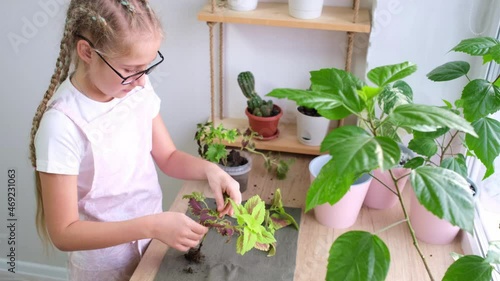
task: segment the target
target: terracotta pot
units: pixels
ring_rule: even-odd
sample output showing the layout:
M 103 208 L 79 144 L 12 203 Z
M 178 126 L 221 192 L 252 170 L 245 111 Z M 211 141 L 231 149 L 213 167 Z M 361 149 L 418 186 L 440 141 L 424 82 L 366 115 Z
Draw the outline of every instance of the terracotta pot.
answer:
M 273 109 L 274 108 L 279 110 L 279 114 L 275 116 L 267 117 L 262 117 L 256 116 L 250 113 L 246 107 L 245 113 L 247 116 L 249 121 L 249 125 L 252 130 L 256 132 L 260 135 L 265 139 L 271 139 L 277 137 L 278 133 L 278 124 L 280 119 L 283 114 L 282 110 L 278 105 L 273 105 Z
M 321 224 L 331 228 L 343 229 L 351 227 L 356 221 L 362 206 L 362 204 L 372 178 L 369 174 L 364 174 L 352 185 L 349 191 L 345 194 L 343 198 L 333 205 L 328 204 L 328 203 L 320 205 L 314 208 L 314 213 L 315 217 Z M 314 158 L 309 165 L 310 176 L 311 184 L 319 173 L 322 167 L 331 159 L 331 155 L 322 155 Z

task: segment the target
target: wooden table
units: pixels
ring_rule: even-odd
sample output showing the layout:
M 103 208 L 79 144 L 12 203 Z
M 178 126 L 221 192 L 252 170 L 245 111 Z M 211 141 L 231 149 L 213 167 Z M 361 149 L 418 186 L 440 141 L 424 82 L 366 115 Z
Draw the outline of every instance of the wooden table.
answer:
M 325 280 L 327 260 L 330 247 L 335 239 L 344 232 L 351 230 L 365 230 L 373 233 L 403 219 L 401 208 L 398 204 L 392 208 L 385 210 L 376 210 L 363 207 L 355 225 L 348 229 L 331 229 L 321 225 L 316 221 L 312 212 L 303 215 L 300 225 L 295 275 L 295 281 Z M 265 171 L 261 157 L 254 157 L 247 191 L 243 193 L 243 201 L 254 195 L 258 194 L 269 203 L 276 188 L 281 188 L 284 206 L 304 208 L 306 192 L 310 184 L 309 179 L 308 165 L 313 156 L 289 154 L 280 154 L 284 159 L 296 158 L 285 180 L 278 180 Z M 429 280 L 423 264 L 414 247 L 406 224 L 400 224 L 390 229 L 378 234 L 388 246 L 391 256 L 391 266 L 386 280 L 393 281 L 418 281 Z M 420 242 L 420 246 L 425 255 L 435 279 L 441 280 L 447 268 L 453 261 L 449 254 L 452 252 L 463 253 L 458 236 L 450 245 L 432 245 Z M 131 281 L 153 281 L 158 271 L 168 247 L 160 241 L 153 240 L 132 277 Z M 172 205 L 169 211 L 183 212 L 187 211 L 187 200 L 182 199 L 183 195 L 196 191 L 203 191 L 207 197 L 212 197 L 207 182 L 186 181 Z M 409 187 L 404 190 L 408 191 Z

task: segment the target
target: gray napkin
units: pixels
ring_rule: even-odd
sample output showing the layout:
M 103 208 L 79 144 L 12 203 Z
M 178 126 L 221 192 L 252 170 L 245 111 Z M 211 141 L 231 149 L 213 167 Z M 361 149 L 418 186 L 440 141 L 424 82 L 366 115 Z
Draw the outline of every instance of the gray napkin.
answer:
M 184 257 L 184 252 L 180 252 L 174 249 L 169 249 L 166 254 L 163 260 L 157 275 L 154 281 L 187 281 L 191 280 L 198 281 L 202 280 L 213 281 L 257 281 L 270 281 L 285 280 L 290 281 L 294 279 L 295 264 L 297 248 L 298 232 L 293 226 L 288 226 L 277 231 L 275 235 L 277 242 L 276 251 L 276 255 L 272 257 L 267 257 L 267 253 L 256 249 L 251 250 L 242 256 L 236 253 L 236 244 L 237 236 L 232 237 L 230 242 L 226 243 L 227 237 L 221 236 L 213 230 L 209 231 L 205 238 L 200 252 L 205 256 L 203 261 L 199 264 L 188 262 Z M 300 208 L 295 208 L 285 207 L 286 212 L 293 216 L 299 225 L 302 212 Z M 206 199 L 207 203 L 210 207 L 215 206 L 215 200 L 211 199 Z

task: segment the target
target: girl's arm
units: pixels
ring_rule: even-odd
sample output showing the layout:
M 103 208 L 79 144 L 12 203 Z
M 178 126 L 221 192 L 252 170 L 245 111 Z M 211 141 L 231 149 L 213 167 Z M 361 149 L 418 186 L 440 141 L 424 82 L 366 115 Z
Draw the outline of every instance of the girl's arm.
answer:
M 180 179 L 197 180 L 208 180 L 210 186 L 214 193 L 218 211 L 223 215 L 232 212 L 230 205 L 224 206 L 223 193 L 227 193 L 235 202 L 241 203 L 241 194 L 239 190 L 239 184 L 231 177 L 219 167 L 215 164 L 198 157 L 193 156 L 187 153 L 177 150 L 165 126 L 159 113 L 153 120 L 153 145 L 152 154 L 155 161 L 158 166 L 166 175 Z
M 44 210 L 47 228 L 52 242 L 57 248 L 64 251 L 89 250 L 103 248 L 146 238 L 156 238 L 164 243 L 181 251 L 185 251 L 197 245 L 208 229 L 198 224 L 184 214 L 171 212 L 162 213 L 119 222 L 95 222 L 79 220 L 77 200 L 77 176 L 50 174 L 40 172 Z

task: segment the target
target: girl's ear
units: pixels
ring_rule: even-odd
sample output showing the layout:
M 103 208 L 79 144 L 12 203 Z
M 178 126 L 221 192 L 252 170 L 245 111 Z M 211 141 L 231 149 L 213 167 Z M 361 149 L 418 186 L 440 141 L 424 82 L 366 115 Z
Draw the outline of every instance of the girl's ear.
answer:
M 76 48 L 77 54 L 80 59 L 81 60 L 88 64 L 90 64 L 91 59 L 93 54 L 92 49 L 89 44 L 89 43 L 82 39 L 79 39 L 76 45 Z

